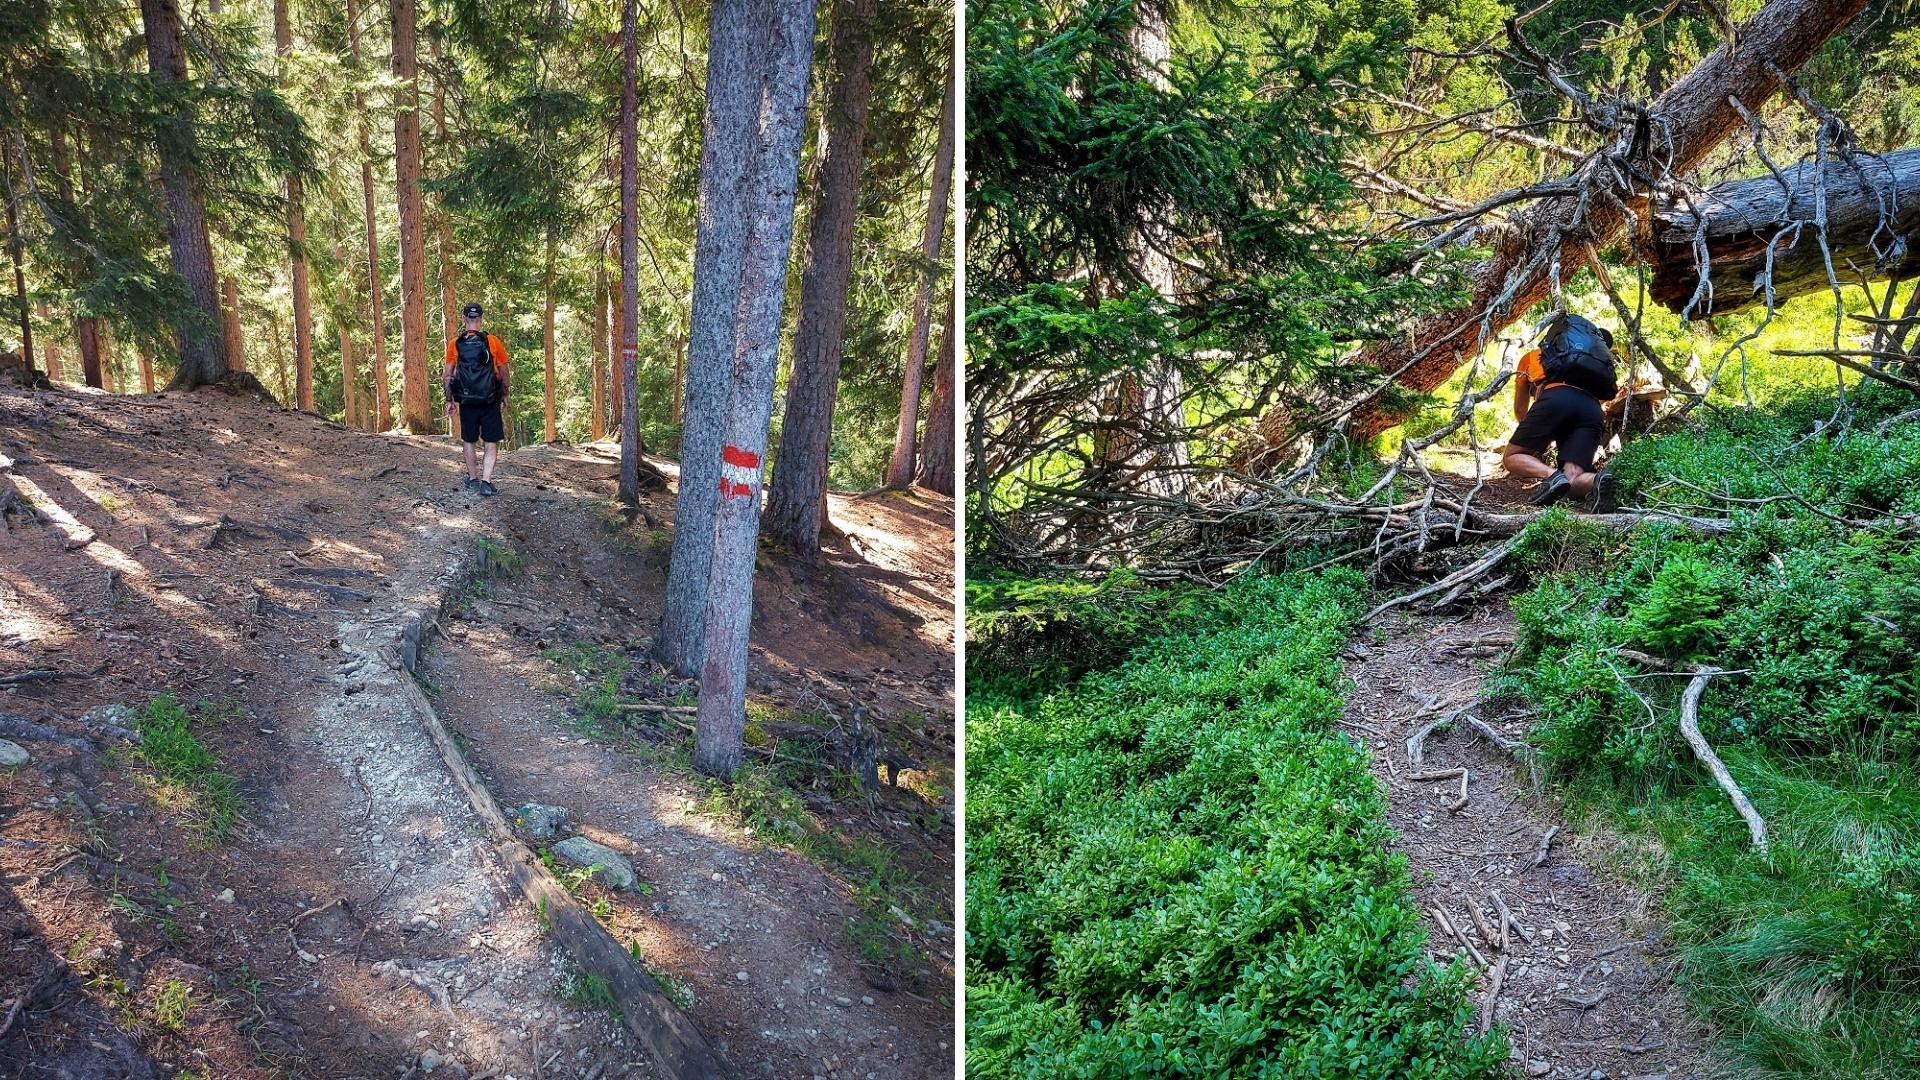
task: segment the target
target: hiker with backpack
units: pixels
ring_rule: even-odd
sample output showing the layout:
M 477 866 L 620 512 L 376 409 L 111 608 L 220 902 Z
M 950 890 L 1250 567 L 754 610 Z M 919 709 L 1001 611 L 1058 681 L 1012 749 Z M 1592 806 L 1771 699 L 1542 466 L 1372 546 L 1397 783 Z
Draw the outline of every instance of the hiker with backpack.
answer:
M 508 355 L 500 339 L 481 329 L 483 310 L 479 303 L 468 303 L 463 310 L 464 328 L 456 338 L 448 342 L 445 359 L 444 387 L 447 413 L 451 421 L 457 412 L 468 478 L 463 486 L 486 497 L 498 494 L 491 481 L 499 443 L 504 435 L 503 408 L 509 389 Z M 484 460 L 477 460 L 476 441 L 485 441 Z
M 1569 496 L 1586 499 L 1589 512 L 1610 512 L 1614 507 L 1616 483 L 1609 472 L 1594 467 L 1606 424 L 1603 404 L 1618 395 L 1611 333 L 1576 315 L 1562 311 L 1548 320 L 1539 346 L 1523 356 L 1514 380 L 1514 415 L 1519 422 L 1503 454 L 1503 465 L 1511 474 L 1544 480 L 1528 499 L 1535 506 L 1549 506 Z M 1557 466 L 1549 466 L 1543 458 L 1550 443 L 1557 452 Z

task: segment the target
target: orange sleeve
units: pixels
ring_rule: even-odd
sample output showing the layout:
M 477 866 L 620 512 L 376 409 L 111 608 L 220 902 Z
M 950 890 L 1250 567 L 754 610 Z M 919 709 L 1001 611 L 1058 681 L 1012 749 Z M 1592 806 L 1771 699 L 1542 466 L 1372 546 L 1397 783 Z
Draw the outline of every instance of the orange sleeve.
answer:
M 1527 352 L 1522 358 L 1517 369 L 1520 374 L 1537 384 L 1544 381 L 1544 370 L 1540 360 L 1540 350 L 1536 348 Z
M 450 339 L 446 345 L 444 365 L 446 371 L 450 372 L 456 367 L 457 357 L 456 340 Z
M 489 343 L 495 366 L 497 372 L 503 375 L 508 371 L 508 357 L 503 342 L 497 336 L 489 335 Z

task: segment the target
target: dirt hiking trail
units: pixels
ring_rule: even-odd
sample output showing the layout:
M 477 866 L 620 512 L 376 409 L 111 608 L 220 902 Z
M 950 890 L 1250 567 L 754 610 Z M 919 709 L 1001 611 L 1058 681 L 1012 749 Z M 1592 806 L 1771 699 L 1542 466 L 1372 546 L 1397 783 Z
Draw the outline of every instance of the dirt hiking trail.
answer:
M 1372 752 L 1374 772 L 1387 798 L 1388 816 L 1413 875 L 1415 900 L 1426 914 L 1432 957 L 1443 964 L 1462 954 L 1480 972 L 1477 1021 L 1507 1026 L 1518 1075 L 1556 1080 L 1706 1080 L 1720 1076 L 1705 1057 L 1705 1037 L 1670 980 L 1672 958 L 1651 898 L 1622 881 L 1609 862 L 1607 839 L 1577 835 L 1561 824 L 1553 799 L 1537 791 L 1526 766 L 1465 718 L 1472 715 L 1514 746 L 1525 736 L 1521 719 L 1482 715 L 1474 705 L 1487 664 L 1512 643 L 1512 619 L 1502 603 L 1453 617 L 1386 615 L 1376 640 L 1357 638 L 1345 652 L 1346 674 L 1354 683 L 1342 721 Z
M 847 538 L 816 566 L 764 554 L 757 583 L 750 707 L 768 728 L 819 725 L 864 704 L 886 750 L 917 763 L 868 804 L 836 763 L 772 741 L 781 772 L 762 766 L 743 789 L 785 809 L 812 847 L 755 832 L 752 807 L 688 774 L 674 714 L 627 713 L 589 723 L 569 654 L 626 657 L 624 696 L 689 701 L 694 687 L 646 667 L 642 649 L 658 615 L 672 511 L 671 491 L 653 493 L 630 515 L 611 506 L 614 463 L 603 448 L 538 447 L 502 455 L 497 499 L 461 491 L 457 448 L 445 440 L 356 433 L 308 415 L 214 392 L 143 398 L 0 392 L 0 487 L 20 494 L 0 540 L 0 734 L 30 755 L 0 782 L 0 1077 L 605 1077 L 658 1075 L 646 1054 L 507 878 L 480 822 L 422 729 L 379 645 L 420 636 L 420 682 L 501 805 L 540 802 L 566 810 L 571 831 L 631 860 L 637 880 L 618 890 L 554 860 L 603 925 L 635 949 L 737 1076 L 946 1076 L 951 1058 L 951 504 L 920 493 L 832 503 Z M 242 801 L 241 816 L 221 838 L 206 769 L 165 770 L 129 732 L 160 693 L 172 692 Z

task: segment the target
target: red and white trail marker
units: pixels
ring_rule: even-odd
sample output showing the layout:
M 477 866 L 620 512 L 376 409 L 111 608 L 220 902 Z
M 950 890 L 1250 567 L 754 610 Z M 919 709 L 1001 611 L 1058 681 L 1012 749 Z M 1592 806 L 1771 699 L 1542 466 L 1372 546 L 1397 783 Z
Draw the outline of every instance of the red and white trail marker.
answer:
M 723 449 L 723 461 L 719 483 L 721 496 L 725 498 L 752 496 L 757 488 L 761 477 L 759 455 L 728 444 Z

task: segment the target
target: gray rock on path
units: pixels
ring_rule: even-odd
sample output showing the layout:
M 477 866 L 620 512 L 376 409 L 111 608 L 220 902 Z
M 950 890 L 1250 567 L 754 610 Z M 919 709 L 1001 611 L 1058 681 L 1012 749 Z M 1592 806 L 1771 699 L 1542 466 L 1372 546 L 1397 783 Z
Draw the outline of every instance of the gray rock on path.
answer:
M 93 707 L 81 716 L 82 722 L 92 729 L 108 736 L 132 742 L 139 742 L 138 725 L 138 713 L 128 705 L 115 703 Z
M 598 868 L 596 875 L 603 884 L 619 890 L 636 891 L 638 880 L 631 863 L 626 857 L 606 846 L 581 836 L 573 836 L 554 844 L 551 851 L 557 858 L 577 866 Z
M 537 803 L 528 803 L 509 811 L 513 827 L 529 840 L 542 842 L 555 840 L 571 831 L 569 813 L 565 808 Z
M 30 760 L 30 756 L 24 748 L 11 741 L 0 739 L 0 768 L 10 768 L 24 765 Z

